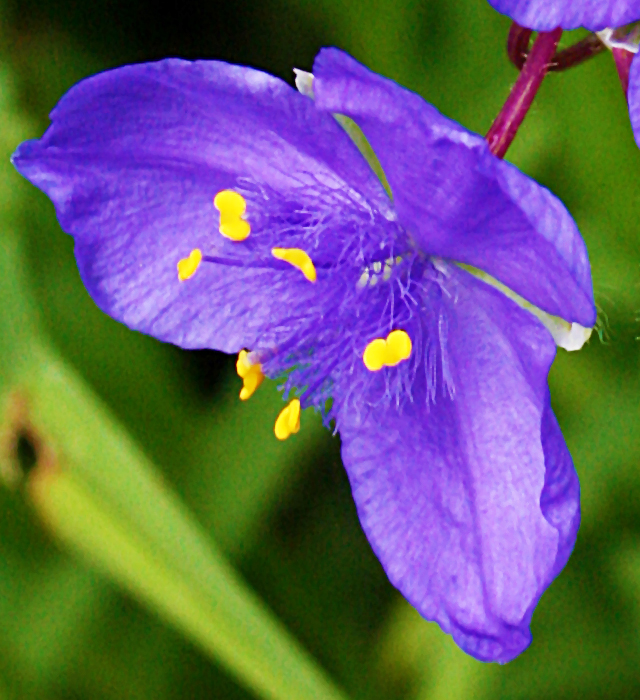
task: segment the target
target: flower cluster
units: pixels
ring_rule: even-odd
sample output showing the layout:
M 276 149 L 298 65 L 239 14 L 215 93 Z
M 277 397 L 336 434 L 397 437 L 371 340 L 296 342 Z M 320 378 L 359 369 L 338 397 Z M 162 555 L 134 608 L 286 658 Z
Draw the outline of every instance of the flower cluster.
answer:
M 300 429 L 300 408 L 316 407 L 341 435 L 343 456 L 362 526 L 391 581 L 427 619 L 437 621 L 465 651 L 482 660 L 509 661 L 530 643 L 530 619 L 538 598 L 568 560 L 579 524 L 579 486 L 572 462 L 551 407 L 547 376 L 558 342 L 571 349 L 582 343 L 596 319 L 587 251 L 573 220 L 557 197 L 493 154 L 484 139 L 441 115 L 420 97 L 371 72 L 338 49 L 324 49 L 315 60 L 313 75 L 299 74 L 300 91 L 260 71 L 219 62 L 171 60 L 124 67 L 95 76 L 72 88 L 51 114 L 52 124 L 41 139 L 22 144 L 12 159 L 18 170 L 53 200 L 62 228 L 74 237 L 77 262 L 84 284 L 100 308 L 132 328 L 186 348 L 211 348 L 238 354 L 243 400 L 257 390 L 264 376 L 280 380 L 291 400 L 276 420 L 275 435 L 282 440 Z

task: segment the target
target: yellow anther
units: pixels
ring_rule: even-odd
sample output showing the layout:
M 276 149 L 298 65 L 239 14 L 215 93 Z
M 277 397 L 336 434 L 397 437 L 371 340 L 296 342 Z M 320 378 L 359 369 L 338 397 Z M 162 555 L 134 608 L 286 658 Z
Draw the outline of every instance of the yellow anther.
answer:
M 379 338 L 372 341 L 367 345 L 363 354 L 363 361 L 367 369 L 371 371 L 378 371 L 387 363 L 385 362 L 387 347 L 386 340 Z
M 300 427 L 300 401 L 294 398 L 279 414 L 274 427 L 274 432 L 277 439 L 284 440 L 299 431 Z
M 394 366 L 410 357 L 412 349 L 412 343 L 408 334 L 402 330 L 394 330 L 387 336 L 387 355 L 386 362 L 387 366 Z
M 363 361 L 367 369 L 371 371 L 378 371 L 385 366 L 394 366 L 410 357 L 412 349 L 412 343 L 408 334 L 402 330 L 394 330 L 388 335 L 386 339 L 379 338 L 375 339 L 368 344 L 363 354 Z
M 220 221 L 219 232 L 224 236 L 235 241 L 242 241 L 248 237 L 251 229 L 249 223 L 245 220 L 242 217 L 246 210 L 246 201 L 240 194 L 232 190 L 223 190 L 216 195 L 214 199 L 214 206 L 220 211 Z
M 238 355 L 236 366 L 236 370 L 239 377 L 243 378 L 248 375 L 251 371 L 251 369 L 257 366 L 248 361 L 248 351 L 243 348 Z
M 239 353 L 236 365 L 237 374 L 243 379 L 243 387 L 240 392 L 240 400 L 246 400 L 252 396 L 264 379 L 264 375 L 261 370 L 261 366 L 259 363 L 253 364 L 248 360 L 248 353 L 245 349 Z
M 178 277 L 180 281 L 184 281 L 190 279 L 195 273 L 199 267 L 202 261 L 202 252 L 198 249 L 194 249 L 187 258 L 183 258 L 177 263 Z
M 311 259 L 307 253 L 300 249 L 294 248 L 272 248 L 272 255 L 276 258 L 285 261 L 289 263 L 301 271 L 309 282 L 315 282 L 317 278 L 316 269 Z

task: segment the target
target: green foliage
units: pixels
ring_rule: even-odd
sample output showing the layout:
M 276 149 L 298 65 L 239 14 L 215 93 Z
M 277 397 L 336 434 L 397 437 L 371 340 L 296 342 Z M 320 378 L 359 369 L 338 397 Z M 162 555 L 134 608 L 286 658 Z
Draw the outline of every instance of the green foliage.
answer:
M 578 69 L 548 78 L 508 157 L 559 195 L 573 213 L 589 245 L 598 302 L 610 322 L 607 345 L 594 338 L 578 355 L 560 352 L 551 377 L 553 402 L 582 480 L 583 522 L 575 554 L 535 611 L 532 648 L 507 667 L 481 665 L 465 656 L 433 625 L 425 622 L 392 590 L 362 535 L 339 459 L 339 445 L 312 415 L 303 414 L 301 433 L 283 444 L 274 440 L 271 427 L 282 402 L 266 382 L 249 402 L 240 403 L 232 363 L 213 353 L 185 353 L 132 332 L 100 314 L 78 280 L 70 239 L 61 232 L 49 201 L 16 174 L 7 159 L 19 141 L 43 132 L 47 113 L 65 89 L 85 75 L 121 63 L 170 55 L 205 56 L 258 66 L 292 80 L 291 67 L 309 68 L 319 45 L 339 45 L 373 68 L 420 92 L 446 114 L 477 131 L 486 132 L 516 76 L 503 51 L 509 23 L 484 1 L 292 0 L 159 7 L 150 3 L 14 1 L 0 7 L 4 19 L 0 33 L 0 481 L 0 585 L 0 699 L 324 698 L 339 697 L 338 685 L 354 698 L 630 698 L 640 693 L 640 507 L 639 353 L 640 261 L 639 232 L 635 229 L 640 153 L 633 142 L 624 101 L 610 56 L 604 54 Z
M 25 380 L 16 382 L 16 391 L 23 393 L 31 429 L 43 445 L 39 447 L 39 463 L 26 479 L 27 496 L 51 532 L 193 640 L 261 696 L 276 700 L 289 698 L 338 700 L 345 697 L 328 683 L 292 639 L 232 569 L 221 554 L 127 436 L 76 377 L 47 352 L 38 349 L 24 371 Z

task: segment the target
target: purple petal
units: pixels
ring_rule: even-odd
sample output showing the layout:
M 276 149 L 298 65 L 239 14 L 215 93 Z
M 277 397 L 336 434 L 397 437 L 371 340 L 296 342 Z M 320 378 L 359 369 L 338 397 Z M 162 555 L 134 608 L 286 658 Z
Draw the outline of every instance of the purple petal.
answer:
M 399 410 L 393 405 L 362 412 L 347 410 L 338 417 L 343 455 L 363 529 L 391 580 L 426 619 L 437 621 L 465 651 L 482 660 L 508 662 L 530 644 L 529 621 L 539 597 L 565 564 L 573 546 L 579 523 L 579 486 L 572 462 L 550 406 L 546 377 L 556 351 L 551 337 L 536 319 L 495 290 L 458 269 L 451 268 L 448 293 L 442 295 L 441 324 L 449 327 L 441 351 L 450 378 L 446 392 L 442 382 L 432 405 L 425 401 L 425 391 L 418 380 L 413 386 L 413 401 Z
M 609 27 L 618 27 L 640 18 L 640 0 L 488 0 L 494 8 L 517 22 L 522 26 L 537 30 L 549 31 L 559 26 L 567 31 L 582 26 L 593 31 L 597 31 Z
M 586 247 L 573 220 L 560 201 L 547 190 L 509 164 L 492 155 L 484 139 L 445 118 L 417 95 L 373 73 L 338 49 L 323 49 L 314 64 L 316 102 L 320 108 L 348 115 L 358 123 L 377 154 L 391 187 L 400 221 L 427 254 L 440 256 L 475 266 L 490 274 L 544 311 L 588 327 L 594 324 L 596 316 Z
M 252 249 L 253 237 L 245 245 L 228 241 L 218 234 L 218 213 L 211 202 L 218 191 L 243 183 L 262 194 L 261 211 L 247 211 L 247 219 L 261 219 L 264 231 L 275 228 L 269 219 L 287 198 L 327 211 L 347 210 L 358 198 L 389 207 L 384 191 L 348 137 L 331 116 L 316 109 L 313 102 L 280 80 L 255 70 L 216 62 L 191 62 L 174 59 L 156 63 L 129 66 L 97 75 L 73 87 L 51 114 L 52 125 L 40 140 L 23 143 L 12 159 L 19 171 L 48 194 L 55 204 L 62 227 L 76 238 L 76 255 L 83 280 L 99 307 L 131 327 L 186 347 L 211 347 L 227 351 L 253 346 L 267 325 L 273 327 L 317 303 L 319 285 L 310 285 L 297 270 L 281 263 L 279 270 L 243 266 L 243 251 Z M 179 283 L 175 265 L 195 247 L 218 259 L 237 261 L 235 265 L 207 263 L 188 282 Z
M 629 85 L 627 95 L 631 124 L 636 142 L 640 148 L 640 60 L 637 53 L 632 60 L 629 75 Z

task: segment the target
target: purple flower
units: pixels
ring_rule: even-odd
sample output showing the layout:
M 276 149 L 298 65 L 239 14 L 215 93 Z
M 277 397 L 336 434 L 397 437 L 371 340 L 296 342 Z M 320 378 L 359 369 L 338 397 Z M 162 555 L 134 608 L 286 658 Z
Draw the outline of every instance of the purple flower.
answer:
M 389 578 L 426 618 L 437 621 L 465 651 L 482 660 L 509 661 L 530 643 L 529 623 L 536 602 L 569 558 L 579 524 L 579 484 L 550 403 L 547 374 L 556 352 L 552 335 L 534 315 L 485 280 L 488 273 L 542 311 L 535 312 L 566 345 L 596 320 L 586 248 L 569 213 L 551 193 L 490 153 L 485 140 L 444 117 L 416 95 L 371 72 L 337 49 L 324 49 L 314 63 L 313 100 L 258 70 L 221 63 L 174 60 L 125 67 L 95 76 L 74 87 L 51 113 L 52 125 L 40 140 L 23 143 L 13 158 L 17 169 L 53 199 L 62 227 L 74 237 L 79 271 L 88 290 L 100 308 L 131 327 L 186 348 L 211 348 L 236 353 L 247 399 L 265 376 L 282 379 L 285 392 L 298 392 L 275 422 L 278 438 L 298 431 L 300 407 L 315 406 L 340 432 L 344 459 L 362 525 Z M 333 112 L 355 120 L 375 153 L 358 139 L 371 162 L 377 155 L 393 195 L 392 200 Z M 484 271 L 473 274 L 453 261 Z
M 549 31 L 557 27 L 570 30 L 581 26 L 593 31 L 601 30 L 607 27 L 619 27 L 640 18 L 640 0 L 489 0 L 490 4 L 498 11 L 508 16 L 522 26 L 541 31 Z

